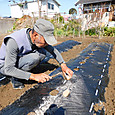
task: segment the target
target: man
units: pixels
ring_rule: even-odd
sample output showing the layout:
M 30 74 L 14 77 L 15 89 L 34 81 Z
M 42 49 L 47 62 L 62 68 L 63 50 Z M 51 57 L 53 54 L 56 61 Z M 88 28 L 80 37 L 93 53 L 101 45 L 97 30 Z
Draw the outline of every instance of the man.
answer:
M 54 57 L 59 63 L 62 69 L 62 71 L 65 75 L 67 73 L 69 76 L 71 78 L 73 74 L 73 71 L 67 67 L 61 55 L 58 51 L 58 50 L 51 46 L 57 43 L 56 39 L 55 39 L 53 34 L 54 30 L 54 27 L 52 23 L 46 20 L 42 19 L 38 19 L 35 24 L 33 28 L 34 29 L 27 28 L 29 29 L 22 29 L 11 34 L 5 37 L 1 47 L 0 50 L 0 72 L 4 75 L 8 76 L 12 76 L 11 82 L 14 88 L 17 89 L 21 89 L 25 86 L 24 85 L 21 81 L 20 83 L 20 79 L 31 80 L 35 80 L 35 81 L 43 83 L 47 81 L 51 78 L 50 76 L 44 73 L 35 74 L 30 72 L 30 71 L 38 65 L 39 65 L 41 61 L 45 58 L 45 50 L 46 50 L 51 53 Z

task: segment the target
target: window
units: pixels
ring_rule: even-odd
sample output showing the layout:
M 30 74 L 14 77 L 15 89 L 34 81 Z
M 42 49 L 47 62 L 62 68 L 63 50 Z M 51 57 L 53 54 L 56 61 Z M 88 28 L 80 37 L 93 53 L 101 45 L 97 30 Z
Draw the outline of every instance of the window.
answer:
M 50 3 L 48 3 L 48 9 L 50 9 Z
M 54 5 L 52 3 L 52 10 L 54 10 Z
M 48 3 L 48 9 L 54 10 L 54 4 Z

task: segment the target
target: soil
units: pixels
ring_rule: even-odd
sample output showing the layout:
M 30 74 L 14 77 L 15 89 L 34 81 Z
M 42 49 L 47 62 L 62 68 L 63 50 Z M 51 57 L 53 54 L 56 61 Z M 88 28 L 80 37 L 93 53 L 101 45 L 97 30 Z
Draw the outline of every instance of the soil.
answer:
M 80 38 L 76 37 L 72 38 L 73 37 L 62 37 L 64 38 L 58 37 L 60 38 L 57 38 L 58 43 L 59 43 L 69 40 L 74 40 L 82 43 L 81 44 L 81 45 L 74 46 L 74 47 L 66 52 L 61 53 L 63 57 L 66 62 L 78 56 L 81 51 L 87 47 L 90 43 L 95 42 L 104 42 L 112 44 L 114 44 L 113 51 L 111 53 L 112 56 L 111 59 L 109 70 L 110 79 L 107 88 L 106 86 L 105 98 L 106 102 L 103 103 L 103 104 L 105 108 L 105 114 L 108 115 L 114 115 L 115 111 L 115 77 L 114 79 L 115 75 L 115 38 L 110 38 L 110 37 L 99 39 L 95 37 L 88 37 L 84 38 L 78 37 Z M 0 87 L 0 110 L 1 110 L 7 106 L 7 105 L 11 104 L 16 100 L 26 91 L 31 88 L 35 85 L 36 85 L 36 83 L 30 84 L 25 84 L 25 88 L 24 88 L 20 90 L 13 89 L 11 83 L 9 83 Z M 58 63 L 53 59 L 51 59 L 47 62 L 50 63 L 52 65 L 56 65 L 57 67 Z M 47 74 L 51 73 L 54 69 L 56 69 L 55 67 L 51 69 L 48 69 L 44 70 L 46 74 Z M 0 46 L 2 41 L 5 35 L 0 35 Z M 96 105 L 95 106 L 99 109 Z

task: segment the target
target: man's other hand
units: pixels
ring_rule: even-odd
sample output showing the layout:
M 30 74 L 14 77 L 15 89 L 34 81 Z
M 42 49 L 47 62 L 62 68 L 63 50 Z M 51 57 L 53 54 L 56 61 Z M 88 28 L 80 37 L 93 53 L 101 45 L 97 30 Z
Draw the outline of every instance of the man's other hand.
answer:
M 43 83 L 47 81 L 50 81 L 48 80 L 52 78 L 52 77 L 44 73 L 39 73 L 41 74 L 31 74 L 30 79 L 30 80 L 34 80 L 40 83 L 40 82 Z
M 67 67 L 65 63 L 62 63 L 61 66 L 62 71 L 67 80 L 70 80 L 71 79 L 73 75 L 73 71 L 69 68 Z

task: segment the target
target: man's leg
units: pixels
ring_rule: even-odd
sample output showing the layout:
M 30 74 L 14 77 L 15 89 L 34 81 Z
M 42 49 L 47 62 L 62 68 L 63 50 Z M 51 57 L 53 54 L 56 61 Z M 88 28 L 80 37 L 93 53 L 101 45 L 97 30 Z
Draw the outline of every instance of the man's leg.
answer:
M 35 67 L 40 64 L 41 61 L 45 58 L 45 54 L 44 53 L 40 53 L 37 51 L 33 52 L 35 53 L 31 53 L 24 56 L 19 59 L 18 64 L 18 68 L 25 71 L 29 71 L 33 69 Z
M 4 76 L 4 63 L 1 63 L 0 66 L 0 86 L 3 85 L 4 85 L 10 82 L 9 75 L 8 78 L 5 74 Z
M 3 63 L 1 64 L 0 65 L 0 72 L 1 76 L 3 76 L 1 80 L 0 78 L 0 84 L 4 85 L 3 84 L 4 82 L 9 80 L 9 82 L 10 80 L 12 84 L 14 89 L 20 89 L 24 88 L 24 87 L 23 83 L 19 82 L 18 83 L 18 79 L 14 77 L 5 75 L 4 72 L 4 63 Z M 3 83 L 2 84 L 2 82 L 3 82 Z
M 38 65 L 39 65 L 39 64 L 45 57 L 44 49 L 43 52 L 41 48 L 40 54 L 38 51 L 36 51 L 33 53 L 32 53 L 25 55 L 19 59 L 18 64 L 19 65 L 17 65 L 19 69 L 26 71 L 30 71 L 31 70 Z M 21 82 L 20 81 L 18 78 L 12 77 L 12 78 L 11 82 L 14 88 L 17 89 L 22 89 L 24 86 L 25 85 Z
M 44 54 L 46 54 L 44 49 L 41 49 L 39 52 L 37 51 L 34 52 L 29 54 L 25 55 L 18 60 L 17 63 L 17 68 L 21 69 L 25 71 L 29 71 L 33 69 L 35 67 L 44 59 L 46 55 Z M 4 62 L 1 66 L 0 64 L 0 73 L 5 77 L 9 79 L 10 77 L 11 81 L 11 82 L 14 88 L 17 89 L 21 89 L 25 86 L 24 85 L 21 81 L 20 83 L 20 79 L 14 77 L 8 76 L 4 74 Z

